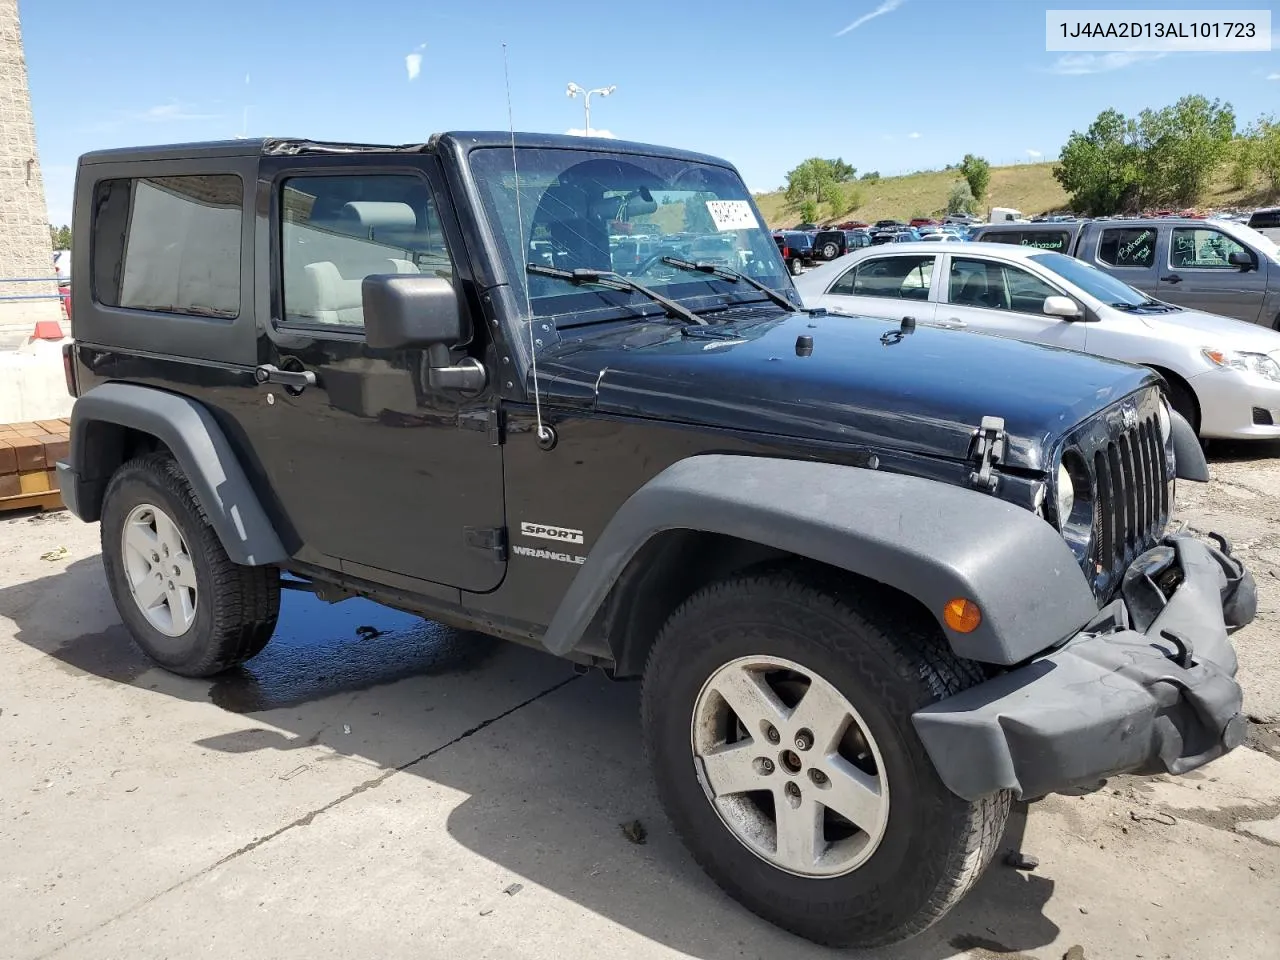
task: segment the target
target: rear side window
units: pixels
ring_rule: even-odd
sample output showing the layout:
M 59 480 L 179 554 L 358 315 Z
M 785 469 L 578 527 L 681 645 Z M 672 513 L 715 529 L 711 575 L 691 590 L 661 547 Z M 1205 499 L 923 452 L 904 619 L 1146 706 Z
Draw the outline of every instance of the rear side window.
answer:
M 158 312 L 233 319 L 238 315 L 241 296 L 241 253 L 243 186 L 239 176 L 217 174 L 102 180 L 95 187 L 91 251 L 92 287 L 95 300 L 105 305 Z
M 1152 228 L 1114 228 L 1102 230 L 1097 254 L 1097 258 L 1100 262 L 1116 267 L 1149 268 L 1154 264 L 1154 255 L 1156 240 L 1156 230 Z
M 1271 229 L 1280 228 L 1280 208 L 1272 208 L 1274 209 L 1260 210 L 1255 212 L 1251 217 L 1247 225 L 1254 229 Z
M 1069 234 L 1064 231 L 1024 231 L 1020 237 L 1020 245 L 1055 252 L 1062 252 L 1067 248 Z
M 930 286 L 935 257 L 931 256 L 909 255 L 911 256 L 879 257 L 861 262 L 842 275 L 827 291 L 831 294 L 921 300 L 927 300 Z
M 1021 231 L 992 231 L 981 235 L 978 239 L 982 242 L 989 242 L 1016 245 L 1020 243 L 1022 236 Z

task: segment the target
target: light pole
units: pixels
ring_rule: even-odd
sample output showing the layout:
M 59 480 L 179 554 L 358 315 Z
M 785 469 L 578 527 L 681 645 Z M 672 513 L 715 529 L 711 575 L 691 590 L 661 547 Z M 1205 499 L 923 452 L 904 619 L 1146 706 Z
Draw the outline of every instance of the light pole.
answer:
M 593 94 L 598 94 L 602 96 L 607 96 L 613 93 L 616 89 L 615 85 L 587 90 L 575 83 L 571 82 L 567 84 L 566 93 L 569 98 L 574 98 L 580 95 L 584 97 L 585 128 L 584 135 L 590 138 L 591 134 L 590 119 L 590 99 Z

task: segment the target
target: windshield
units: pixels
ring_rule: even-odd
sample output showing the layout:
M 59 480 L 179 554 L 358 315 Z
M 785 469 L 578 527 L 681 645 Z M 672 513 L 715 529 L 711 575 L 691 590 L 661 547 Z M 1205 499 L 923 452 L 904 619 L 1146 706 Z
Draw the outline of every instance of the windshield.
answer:
M 1248 246 L 1255 248 L 1274 260 L 1280 261 L 1280 246 L 1259 231 L 1246 225 L 1229 221 L 1214 221 L 1215 225 L 1220 227 L 1225 232 L 1234 236 Z
M 1154 301 L 1147 295 L 1087 263 L 1060 253 L 1033 254 L 1030 259 L 1068 281 L 1089 295 L 1106 304 L 1119 307 L 1148 305 Z
M 558 148 L 517 148 L 520 211 L 517 210 L 511 148 L 486 148 L 470 151 L 469 160 L 490 224 L 501 245 L 509 278 L 520 295 L 526 283 L 534 316 L 576 314 L 565 318 L 569 323 L 606 319 L 581 313 L 624 306 L 647 307 L 649 300 L 635 291 L 571 285 L 554 276 L 526 273 L 527 265 L 615 272 L 673 300 L 711 295 L 763 299 L 760 292 L 709 273 L 694 273 L 662 262 L 668 256 L 715 265 L 752 276 L 773 288 L 785 291 L 791 283 L 774 240 L 757 213 L 741 180 L 730 169 L 708 164 L 659 157 Z

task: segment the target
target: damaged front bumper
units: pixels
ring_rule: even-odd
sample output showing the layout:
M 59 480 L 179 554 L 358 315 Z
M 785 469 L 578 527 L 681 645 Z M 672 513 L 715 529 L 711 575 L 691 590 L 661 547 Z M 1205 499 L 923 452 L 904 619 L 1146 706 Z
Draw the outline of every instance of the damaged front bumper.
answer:
M 1187 535 L 1175 535 L 1138 558 L 1126 572 L 1120 596 L 1065 644 L 1022 666 L 916 712 L 912 721 L 943 782 L 957 795 L 971 800 L 1006 788 L 1030 799 L 1084 785 L 1117 773 L 1186 773 L 1233 749 L 1245 739 L 1241 689 L 1235 679 L 1237 660 L 1228 634 L 1252 621 L 1256 611 L 1256 588 L 1251 575 L 1231 554 L 1229 543 L 1217 536 L 1217 548 Z

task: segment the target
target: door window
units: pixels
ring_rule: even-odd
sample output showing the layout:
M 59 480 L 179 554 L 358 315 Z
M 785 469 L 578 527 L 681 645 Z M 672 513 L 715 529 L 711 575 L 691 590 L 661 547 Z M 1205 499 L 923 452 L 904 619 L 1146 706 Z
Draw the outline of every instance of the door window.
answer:
M 952 257 L 948 279 L 949 300 L 952 304 L 1033 314 L 1043 314 L 1044 299 L 1050 296 L 1061 295 L 1061 291 L 1024 269 L 1005 264 L 982 260 Z
M 1156 229 L 1145 228 L 1115 228 L 1102 230 L 1097 255 L 1097 259 L 1101 262 L 1115 267 L 1148 268 L 1153 266 L 1156 241 Z
M 427 182 L 417 175 L 379 175 L 298 176 L 285 180 L 280 195 L 283 305 L 284 322 L 335 325 L 359 328 L 363 326 L 362 283 L 365 276 L 387 274 L 430 274 L 452 280 L 453 266 Z
M 237 175 L 216 174 L 103 180 L 95 187 L 92 247 L 92 287 L 95 300 L 105 305 L 166 313 L 232 319 L 240 313 L 243 183 Z
M 1249 253 L 1243 245 L 1214 228 L 1174 228 L 1170 253 L 1170 267 L 1182 269 L 1215 269 L 1236 270 L 1240 269 L 1229 263 L 1230 254 L 1237 252 Z
M 846 272 L 827 291 L 831 294 L 917 300 L 927 300 L 935 261 L 934 256 L 901 256 L 897 257 L 879 257 L 861 262 Z

